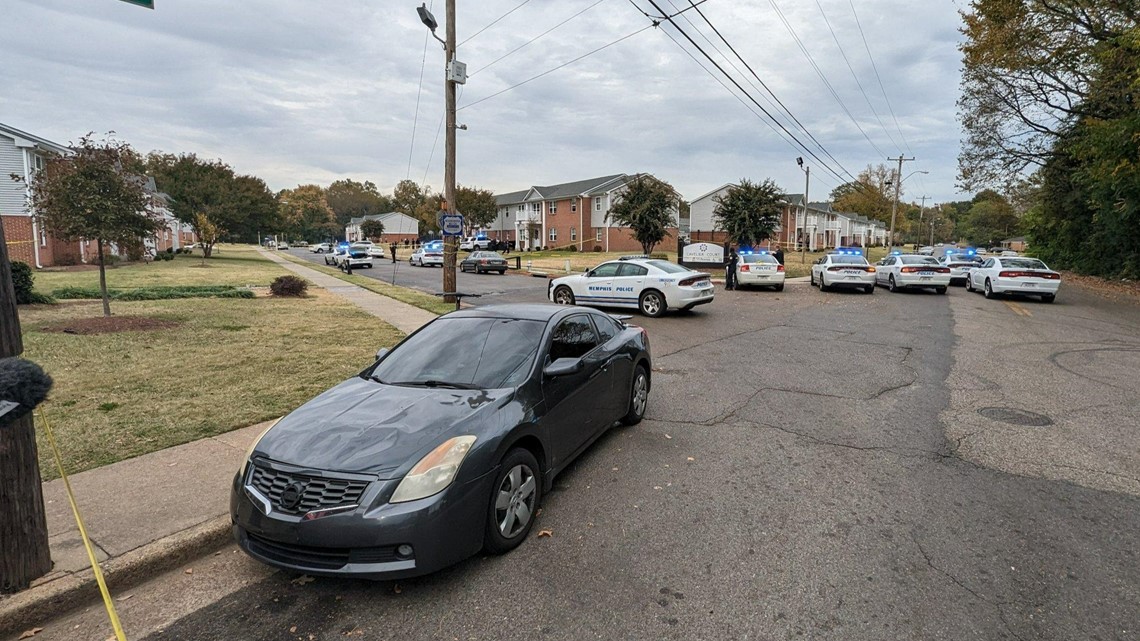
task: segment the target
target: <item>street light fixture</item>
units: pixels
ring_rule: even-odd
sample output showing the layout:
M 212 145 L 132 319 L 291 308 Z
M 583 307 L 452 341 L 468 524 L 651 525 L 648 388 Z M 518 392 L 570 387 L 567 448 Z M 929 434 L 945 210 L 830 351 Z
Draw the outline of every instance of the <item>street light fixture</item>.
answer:
M 802 238 L 799 239 L 801 252 L 801 264 L 806 263 L 806 251 L 809 192 L 810 184 L 810 166 L 805 166 L 802 157 L 797 157 L 796 161 L 798 166 L 805 172 L 805 190 L 803 198 L 803 213 Z

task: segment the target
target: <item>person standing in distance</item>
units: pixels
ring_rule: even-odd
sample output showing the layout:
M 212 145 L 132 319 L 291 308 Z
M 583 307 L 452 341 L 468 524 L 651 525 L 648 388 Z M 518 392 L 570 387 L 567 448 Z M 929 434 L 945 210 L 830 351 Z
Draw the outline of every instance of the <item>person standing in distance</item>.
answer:
M 784 264 L 784 254 L 779 243 L 774 243 L 774 249 L 772 252 L 773 257 L 782 265 Z
M 393 264 L 397 262 L 397 250 L 398 246 L 396 242 L 392 241 L 390 245 L 391 257 L 391 261 Z
M 736 282 L 737 270 L 739 262 L 739 257 L 734 247 L 730 251 L 728 263 L 726 270 L 726 290 L 736 290 Z

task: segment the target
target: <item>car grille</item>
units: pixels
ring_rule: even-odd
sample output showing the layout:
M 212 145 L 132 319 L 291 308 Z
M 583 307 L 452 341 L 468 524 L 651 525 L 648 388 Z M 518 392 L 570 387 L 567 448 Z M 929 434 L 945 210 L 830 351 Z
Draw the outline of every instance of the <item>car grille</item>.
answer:
M 284 472 L 253 464 L 249 484 L 269 500 L 274 510 L 285 514 L 300 515 L 316 510 L 358 503 L 362 494 L 368 485 L 368 481 L 323 478 Z M 297 504 L 290 506 L 282 506 L 282 496 L 287 487 L 297 484 L 302 488 L 300 500 Z
M 269 540 L 251 533 L 247 533 L 248 546 L 253 553 L 272 561 L 298 567 L 325 570 L 338 570 L 350 563 L 383 563 L 409 559 L 401 559 L 396 552 L 397 546 L 386 546 L 366 548 L 323 548 L 282 543 Z

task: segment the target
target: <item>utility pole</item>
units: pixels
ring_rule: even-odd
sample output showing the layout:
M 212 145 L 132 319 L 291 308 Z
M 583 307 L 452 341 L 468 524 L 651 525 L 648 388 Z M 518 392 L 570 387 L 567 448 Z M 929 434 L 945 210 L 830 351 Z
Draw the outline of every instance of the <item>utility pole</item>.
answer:
M 456 160 L 456 83 L 453 79 L 452 66 L 455 59 L 456 41 L 456 11 L 455 0 L 446 0 L 446 64 L 445 68 L 446 100 L 445 172 L 444 179 L 445 196 L 448 214 L 455 215 L 456 180 L 455 176 Z M 443 292 L 453 294 L 457 291 L 456 274 L 456 257 L 457 249 L 456 236 L 444 236 Z M 448 302 L 455 302 L 454 296 L 445 295 L 444 300 Z
M 33 580 L 46 574 L 52 567 L 50 556 L 33 418 L 29 413 L 6 426 L 0 425 L 0 492 L 0 593 L 10 593 L 27 588 Z M 0 226 L 0 358 L 19 356 L 23 350 L 21 333 L 10 264 L 2 226 Z
M 930 246 L 933 247 L 934 245 L 934 231 L 936 222 L 936 219 L 932 219 L 930 223 L 931 232 L 930 235 Z
M 897 159 L 888 157 L 889 161 L 897 160 L 898 164 L 898 169 L 895 178 L 895 193 L 892 205 L 891 222 L 888 244 L 889 249 L 895 247 L 895 227 L 897 212 L 901 189 L 902 177 L 902 167 L 904 161 L 914 161 L 915 157 L 907 158 L 900 154 Z
M 803 218 L 802 235 L 800 244 L 801 254 L 801 264 L 806 263 L 807 222 L 808 218 L 808 209 L 810 181 L 810 166 L 805 166 L 802 157 L 797 157 L 797 163 L 805 172 L 805 189 L 803 203 Z

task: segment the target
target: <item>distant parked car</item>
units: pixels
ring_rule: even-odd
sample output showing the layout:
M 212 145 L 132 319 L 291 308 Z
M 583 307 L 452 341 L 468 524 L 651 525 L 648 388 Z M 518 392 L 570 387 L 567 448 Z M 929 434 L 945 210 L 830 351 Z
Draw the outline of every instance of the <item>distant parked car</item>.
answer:
M 319 243 L 313 245 L 309 247 L 309 251 L 313 253 L 319 253 L 317 254 L 327 253 L 331 251 L 333 247 L 328 243 Z
M 409 257 L 409 263 L 414 266 L 438 266 L 442 267 L 443 263 L 443 251 L 442 244 L 437 246 L 428 244 L 420 247 Z
M 474 251 L 466 258 L 459 263 L 460 271 L 473 271 L 478 274 L 485 272 L 496 272 L 501 275 L 505 273 L 507 269 L 507 262 L 501 255 L 495 252 L 487 251 Z
M 492 241 L 488 238 L 484 236 L 465 237 L 458 245 L 458 249 L 464 251 L 484 250 L 489 249 Z
M 290 244 L 286 241 L 281 241 L 278 246 L 277 249 L 282 250 L 286 250 L 290 249 Z
M 924 246 L 919 249 L 917 253 L 920 255 L 928 256 L 932 256 L 934 253 L 934 246 Z

